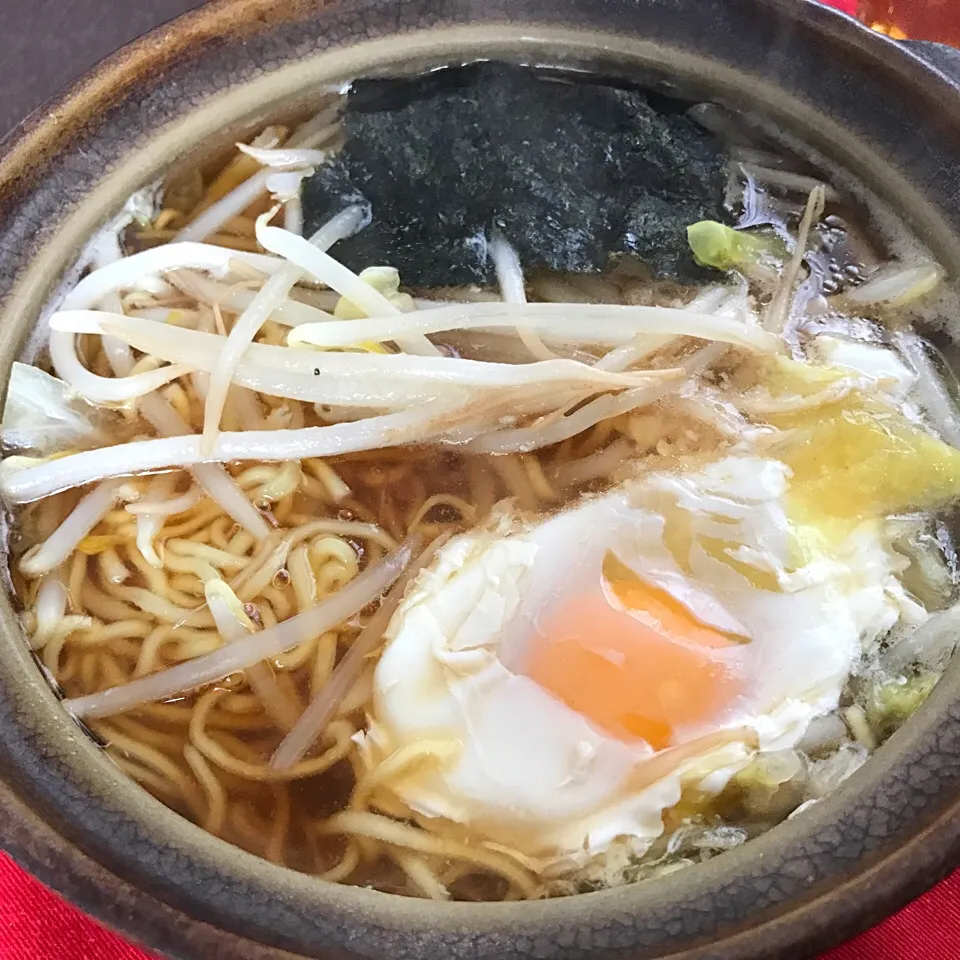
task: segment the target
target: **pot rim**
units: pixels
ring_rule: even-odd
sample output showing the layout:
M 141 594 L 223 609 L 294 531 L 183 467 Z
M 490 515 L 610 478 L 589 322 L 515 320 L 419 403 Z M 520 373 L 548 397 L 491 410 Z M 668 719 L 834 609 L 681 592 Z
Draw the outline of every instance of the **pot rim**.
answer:
M 495 939 L 499 928 L 513 928 L 507 935 L 533 937 L 539 924 L 587 925 L 599 912 L 613 919 L 652 910 L 696 889 L 699 897 L 710 897 L 734 873 L 762 876 L 763 860 L 778 860 L 778 849 L 814 831 L 827 835 L 843 817 L 854 794 L 875 795 L 894 772 L 910 770 L 910 754 L 937 756 L 937 739 L 948 725 L 956 738 L 960 719 L 949 708 L 960 699 L 960 664 L 956 662 L 914 721 L 882 748 L 885 764 L 874 760 L 814 810 L 750 842 L 744 849 L 656 882 L 555 901 L 517 904 L 434 904 L 323 883 L 261 861 L 203 833 L 147 797 L 108 764 L 62 714 L 47 689 L 17 694 L 13 719 L 20 729 L 41 716 L 47 738 L 56 730 L 62 744 L 90 759 L 92 775 L 80 779 L 92 798 L 105 783 L 120 800 L 109 804 L 108 815 L 143 817 L 153 824 L 146 832 L 154 847 L 187 856 L 200 855 L 214 868 L 231 866 L 261 879 L 264 886 L 343 916 L 360 915 L 399 936 L 424 936 L 426 930 L 454 936 L 462 927 Z M 224 18 L 247 17 L 231 31 L 231 44 L 308 11 L 334 15 L 345 9 L 394 9 L 405 4 L 344 3 L 330 7 L 316 0 L 280 4 L 275 0 L 224 0 L 183 17 L 124 48 L 70 90 L 35 113 L 0 148 L 0 211 L 23 210 L 36 191 L 29 177 L 55 160 L 62 145 L 74 145 L 88 120 L 111 111 L 123 92 L 160 76 L 172 64 L 202 59 L 202 51 L 224 36 Z M 682 957 L 769 957 L 772 942 L 804 951 L 820 935 L 819 926 L 835 922 L 844 935 L 865 926 L 929 886 L 960 860 L 960 798 L 942 804 L 896 836 L 903 841 L 877 845 L 867 866 L 824 888 L 818 877 L 793 876 L 793 902 L 781 911 L 774 897 L 763 918 L 736 929 L 735 919 L 719 918 L 716 935 L 731 929 L 721 945 L 687 937 Z M 132 871 L 119 850 L 92 849 L 81 825 L 65 823 L 65 803 L 44 790 L 43 758 L 31 752 L 39 734 L 31 729 L 21 750 L 0 744 L 5 779 L 0 791 L 15 799 L 4 814 L 3 841 L 25 864 L 92 912 L 137 935 L 144 927 L 130 929 L 102 893 L 79 891 L 71 877 L 52 873 L 44 864 L 51 849 L 81 877 L 98 868 L 129 879 Z M 830 29 L 835 41 L 874 58 L 887 57 L 908 83 L 930 82 L 930 96 L 957 96 L 956 88 L 912 55 L 835 11 L 797 0 L 744 0 L 744 5 L 773 11 L 815 32 Z M 179 902 L 169 886 L 155 897 L 144 890 L 141 897 L 182 911 L 185 924 L 203 924 L 204 905 Z M 6 324 L 0 334 L 0 354 L 10 358 L 23 332 Z M 38 292 L 37 270 L 20 263 L 15 287 Z M 536 27 L 541 36 L 584 42 L 585 32 Z M 517 24 L 497 30 L 497 47 L 509 36 L 518 42 L 531 31 Z M 142 182 L 144 167 L 133 166 L 122 176 Z M 66 262 L 63 244 L 49 260 L 61 269 Z M 290 65 L 269 71 L 256 84 L 290 70 Z M 4 599 L 3 621 L 9 634 L 12 614 Z M 163 930 L 153 930 L 149 942 L 163 944 Z M 482 28 L 453 28 L 454 34 L 479 33 Z M 30 662 L 21 649 L 20 679 Z M 10 695 L 0 674 L 0 701 Z M 17 257 L 0 254 L 0 269 Z M 219 107 L 208 100 L 203 118 Z M 618 47 L 605 33 L 608 54 Z M 272 940 L 276 946 L 293 946 L 292 941 Z M 80 205 L 90 214 L 91 197 Z M 844 838 L 837 833 L 835 843 L 842 850 Z M 960 97 L 955 112 L 960 126 Z

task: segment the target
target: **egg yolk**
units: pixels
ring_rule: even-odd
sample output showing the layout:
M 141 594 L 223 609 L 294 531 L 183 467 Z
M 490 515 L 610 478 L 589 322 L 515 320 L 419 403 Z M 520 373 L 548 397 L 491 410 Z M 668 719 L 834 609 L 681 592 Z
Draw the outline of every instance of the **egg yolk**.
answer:
M 528 647 L 524 673 L 538 685 L 610 735 L 626 741 L 643 740 L 658 750 L 675 744 L 678 729 L 717 718 L 740 692 L 740 680 L 712 654 L 739 641 L 697 621 L 690 612 L 665 592 L 635 579 L 610 581 L 605 588 L 571 596 L 541 620 L 539 629 Z

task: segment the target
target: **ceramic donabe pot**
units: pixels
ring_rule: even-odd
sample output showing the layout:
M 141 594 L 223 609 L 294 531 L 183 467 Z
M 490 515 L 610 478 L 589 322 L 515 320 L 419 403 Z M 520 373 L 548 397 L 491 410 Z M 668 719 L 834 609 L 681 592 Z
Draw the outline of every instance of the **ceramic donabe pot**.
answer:
M 126 48 L 24 124 L 0 149 L 0 369 L 4 377 L 87 238 L 137 189 L 160 178 L 171 165 L 194 162 L 274 116 L 304 108 L 324 85 L 359 75 L 415 70 L 453 61 L 492 57 L 564 65 L 706 95 L 747 108 L 817 148 L 886 199 L 955 278 L 960 269 L 960 56 L 931 45 L 898 45 L 835 13 L 802 0 L 528 0 L 235 0 L 205 7 Z M 64 713 L 32 660 L 6 596 L 0 599 L 0 843 L 27 868 L 86 910 L 143 944 L 181 960 L 296 957 L 425 960 L 534 958 L 720 960 L 802 960 L 881 919 L 945 875 L 960 857 L 960 668 L 955 664 L 919 713 L 834 795 L 741 848 L 694 867 L 642 884 L 555 901 L 476 904 L 419 901 L 323 883 L 259 860 L 204 833 L 165 809 L 121 773 Z

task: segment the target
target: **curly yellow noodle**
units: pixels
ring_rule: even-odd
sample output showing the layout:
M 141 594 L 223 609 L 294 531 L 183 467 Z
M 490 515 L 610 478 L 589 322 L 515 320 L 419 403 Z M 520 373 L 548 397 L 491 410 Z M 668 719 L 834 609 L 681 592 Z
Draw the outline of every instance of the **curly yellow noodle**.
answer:
M 191 639 L 174 638 L 164 651 L 164 659 L 172 664 L 183 662 L 211 652 L 222 646 L 222 638 L 214 631 L 198 631 L 195 637 Z M 229 686 L 230 680 L 228 678 L 221 682 L 225 686 Z
M 195 603 L 200 604 L 205 598 L 205 583 L 211 579 L 217 579 L 216 571 L 209 567 L 209 571 L 203 571 L 203 577 L 196 574 L 181 573 L 175 574 L 170 578 L 170 586 L 188 596 L 192 597 Z
M 210 534 L 210 544 L 215 547 L 221 550 L 227 551 L 233 529 L 235 525 L 231 518 L 227 516 L 221 516 L 212 522 L 209 528 Z M 251 535 L 251 543 L 254 542 Z
M 403 870 L 415 889 L 425 898 L 436 900 L 447 900 L 451 897 L 446 887 L 438 880 L 436 874 L 423 857 L 402 848 L 388 848 L 391 856 Z
M 82 586 L 78 608 L 105 622 L 110 622 L 128 619 L 143 619 L 143 612 L 114 595 L 104 592 L 91 580 L 85 580 Z
M 468 502 L 462 498 L 451 494 L 436 494 L 426 499 L 412 515 L 407 524 L 408 530 L 416 530 L 420 527 L 425 517 L 437 506 L 450 506 L 457 510 L 463 520 L 472 523 L 476 518 L 475 508 Z
M 105 650 L 101 649 L 98 656 L 100 668 L 101 683 L 105 686 L 115 686 L 123 682 L 128 674 L 128 669 L 119 665 L 116 657 L 113 651 Z
M 171 586 L 164 568 L 156 568 L 149 564 L 143 557 L 138 548 L 132 546 L 125 550 L 132 566 L 136 568 L 147 585 L 148 589 L 170 603 L 192 610 L 196 604 L 196 598 L 188 594 L 180 593 Z M 107 593 L 113 592 L 122 599 L 130 594 L 121 593 L 126 588 L 121 585 L 111 585 L 106 586 Z
M 352 570 L 355 574 L 358 569 L 358 558 L 352 546 L 338 537 L 327 534 L 322 534 L 308 541 L 307 554 L 312 568 L 316 571 L 329 561 L 333 561 L 348 569 Z
M 272 722 L 261 711 L 257 702 L 255 712 L 245 713 L 232 713 L 222 709 L 215 710 L 208 714 L 208 726 L 217 730 L 260 732 L 272 730 Z M 138 716 L 149 717 L 158 724 L 172 726 L 181 728 L 181 744 L 187 740 L 187 728 L 194 709 L 191 702 L 180 704 L 149 704 L 138 709 Z
M 528 454 L 521 457 L 521 461 L 535 495 L 541 499 L 549 501 L 557 499 L 557 494 L 545 476 L 543 469 L 537 457 Z
M 278 864 L 282 864 L 284 860 L 291 820 L 290 788 L 288 784 L 273 783 L 271 787 L 275 804 L 270 830 L 264 853 L 266 859 Z
M 74 636 L 72 643 L 81 647 L 94 647 L 108 644 L 117 639 L 145 639 L 154 628 L 145 620 L 133 618 L 106 624 L 96 623 L 89 629 L 77 632 Z
M 224 828 L 226 817 L 227 801 L 225 791 L 205 758 L 191 744 L 182 747 L 184 757 L 204 793 L 207 804 L 207 808 L 203 823 L 204 829 L 216 836 L 220 836 Z
M 312 476 L 304 475 L 300 487 L 301 492 L 307 497 L 320 501 L 327 501 L 330 497 L 327 489 L 321 481 Z M 291 518 L 289 515 L 286 521 L 290 522 Z
M 257 598 L 259 604 L 267 603 L 273 612 L 275 619 L 279 621 L 287 619 L 293 612 L 293 605 L 292 598 L 287 591 L 276 586 L 270 585 L 261 590 Z
M 179 662 L 223 646 L 219 634 L 211 630 L 202 630 L 181 626 L 165 625 L 156 626 L 144 640 L 133 676 L 144 676 L 162 667 L 161 658 L 162 648 L 168 644 L 175 650 L 164 657 L 171 662 Z
M 253 619 L 259 618 L 262 623 L 263 630 L 276 625 L 279 622 L 273 612 L 272 608 L 268 605 L 264 605 L 263 607 L 259 607 L 255 604 L 253 604 L 254 611 L 256 615 L 250 614 Z
M 164 776 L 126 757 L 118 755 L 113 755 L 114 762 L 125 772 L 143 786 L 159 797 L 166 797 L 169 801 L 188 810 L 186 800 L 177 784 Z
M 359 865 L 361 860 L 360 850 L 358 844 L 348 840 L 342 857 L 334 866 L 323 869 L 318 866 L 318 878 L 330 882 L 342 882 L 346 880 L 352 875 Z
M 277 575 L 285 566 L 290 546 L 284 541 L 275 546 L 254 571 L 250 575 L 246 569 L 231 581 L 231 586 L 239 599 L 243 602 L 249 602 L 257 598 L 264 588 L 272 583 Z
M 287 567 L 291 580 L 291 584 L 298 614 L 312 608 L 317 603 L 317 588 L 315 575 L 310 561 L 309 548 L 302 544 L 291 550 L 288 560 Z
M 192 559 L 199 560 L 223 573 L 238 573 L 245 570 L 250 561 L 247 557 L 233 553 L 223 547 L 207 544 L 197 543 L 191 540 L 176 537 L 165 540 L 165 548 L 178 559 Z
M 191 537 L 195 542 L 208 542 L 210 537 L 209 523 L 221 515 L 220 507 L 207 500 L 203 500 L 199 505 L 192 510 L 181 515 L 175 524 L 165 525 L 161 535 L 162 539 Z
M 68 635 L 63 634 L 51 638 L 44 646 L 41 653 L 41 659 L 45 667 L 55 676 L 58 674 L 61 653 L 68 639 Z
M 478 516 L 486 516 L 492 510 L 496 497 L 496 485 L 494 479 L 489 470 L 476 459 L 470 459 L 468 467 L 470 491 L 470 499 Z
M 333 632 L 327 632 L 316 641 L 316 648 L 310 680 L 311 695 L 315 695 L 328 681 L 334 669 L 338 645 L 339 635 Z
M 80 684 L 83 689 L 92 690 L 101 689 L 103 685 L 100 682 L 99 662 L 97 656 L 88 654 L 80 659 L 77 675 Z
M 274 518 L 277 523 L 281 525 L 289 522 L 289 518 L 293 512 L 294 508 L 294 497 L 290 496 L 285 498 L 275 505 L 273 509 Z
M 97 722 L 91 727 L 108 745 L 108 749 L 121 752 L 147 768 L 164 777 L 178 788 L 185 801 L 195 815 L 202 815 L 204 807 L 201 791 L 184 770 L 170 758 L 158 750 L 122 733 L 111 724 Z
M 510 496 L 515 498 L 521 510 L 532 513 L 539 508 L 539 499 L 519 458 L 515 456 L 500 456 L 493 459 L 493 466 L 505 485 Z
M 347 716 L 363 708 L 370 703 L 373 693 L 373 677 L 374 665 L 371 661 L 370 666 L 361 674 L 351 691 L 344 698 L 338 712 L 338 716 Z
M 130 572 L 123 562 L 118 551 L 115 547 L 109 547 L 96 556 L 97 568 L 102 579 L 111 582 L 123 582 L 130 577 Z
M 124 734 L 165 753 L 177 757 L 183 749 L 182 731 L 166 730 L 151 727 L 128 715 L 111 718 L 110 725 Z
M 241 845 L 263 857 L 265 850 L 266 839 L 269 834 L 268 827 L 261 820 L 250 802 L 239 801 L 233 804 L 228 813 L 228 822 L 231 829 L 240 839 Z
M 274 658 L 273 662 L 278 670 L 289 671 L 295 671 L 307 664 L 315 656 L 319 640 L 309 640 Z
M 322 535 L 363 540 L 377 543 L 386 550 L 394 550 L 399 541 L 389 535 L 377 523 L 362 519 L 358 521 L 344 521 L 333 519 L 309 519 L 287 535 L 291 548 L 304 541 L 312 540 Z
M 316 570 L 317 596 L 322 599 L 333 594 L 356 576 L 356 565 L 344 565 L 338 560 L 333 560 L 325 563 Z
M 332 722 L 325 732 L 325 740 L 333 739 L 334 744 L 319 757 L 302 761 L 293 767 L 280 771 L 273 768 L 267 763 L 258 764 L 242 760 L 231 754 L 206 733 L 206 714 L 224 692 L 215 688 L 203 695 L 198 702 L 190 726 L 190 742 L 213 763 L 224 769 L 249 779 L 273 782 L 302 779 L 322 773 L 347 756 L 353 745 L 350 738 L 356 731 L 352 725 L 343 721 Z
M 227 544 L 223 549 L 232 554 L 238 556 L 246 555 L 255 546 L 256 542 L 254 535 L 243 529 L 236 529 L 236 531 L 228 540 Z M 236 525 L 230 528 L 234 529 Z
M 456 744 L 446 741 L 435 741 L 423 740 L 399 749 L 359 778 L 350 801 L 349 810 L 363 810 L 378 788 L 400 777 L 429 760 L 440 765 L 449 762 L 460 753 L 460 749 Z
M 470 847 L 453 840 L 436 836 L 426 831 L 397 822 L 381 815 L 367 812 L 344 811 L 329 818 L 321 828 L 324 832 L 345 834 L 377 840 L 383 843 L 447 859 L 460 859 L 500 875 L 520 889 L 527 898 L 535 898 L 540 895 L 541 889 L 538 881 L 529 871 L 504 854 L 490 851 L 480 846 Z
M 245 737 L 241 738 L 231 731 L 225 730 L 215 731 L 213 738 L 219 745 L 233 753 L 234 756 L 251 764 L 257 764 L 264 753 L 264 742 L 272 744 L 277 742 L 277 737 L 270 733 L 265 732 L 262 737 Z M 232 771 L 224 771 L 234 776 L 242 776 Z
M 73 689 L 73 683 L 78 676 L 80 664 L 90 658 L 88 654 L 78 653 L 74 650 L 66 650 L 60 659 L 56 675 L 56 679 L 61 688 L 68 690 Z
M 114 638 L 107 646 L 109 651 L 115 658 L 124 660 L 131 664 L 135 664 L 139 656 L 140 648 L 140 643 L 135 640 L 127 638 Z M 129 676 L 129 669 L 125 671 L 125 676 Z
M 213 626 L 213 618 L 209 611 L 192 606 L 181 606 L 144 588 L 128 586 L 115 586 L 111 592 L 121 601 L 141 610 L 160 621 L 176 625 L 185 624 L 188 620 L 193 627 Z
M 68 605 L 71 612 L 79 613 L 84 606 L 82 598 L 83 590 L 87 577 L 87 557 L 79 552 L 74 552 L 70 560 L 67 584 L 68 592 Z M 120 618 L 107 618 L 111 620 Z

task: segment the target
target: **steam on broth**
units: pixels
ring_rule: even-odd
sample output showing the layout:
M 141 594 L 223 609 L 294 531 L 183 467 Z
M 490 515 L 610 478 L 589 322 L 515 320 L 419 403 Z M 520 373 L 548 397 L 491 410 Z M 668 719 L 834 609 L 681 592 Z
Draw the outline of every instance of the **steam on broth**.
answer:
M 357 84 L 298 127 L 269 126 L 218 170 L 181 175 L 94 240 L 87 272 L 49 319 L 49 345 L 36 364 L 15 364 L 5 407 L 0 488 L 13 517 L 9 568 L 27 639 L 67 708 L 121 768 L 162 802 L 217 836 L 275 862 L 331 880 L 416 896 L 484 900 L 563 895 L 660 875 L 734 847 L 831 792 L 915 711 L 942 674 L 957 635 L 957 570 L 948 513 L 960 492 L 960 420 L 944 365 L 914 325 L 944 289 L 941 268 L 920 253 L 895 258 L 852 198 L 732 113 L 550 73 L 486 63 L 400 83 Z M 429 160 L 439 143 L 457 160 L 448 169 Z M 536 116 L 536 138 L 503 119 Z

